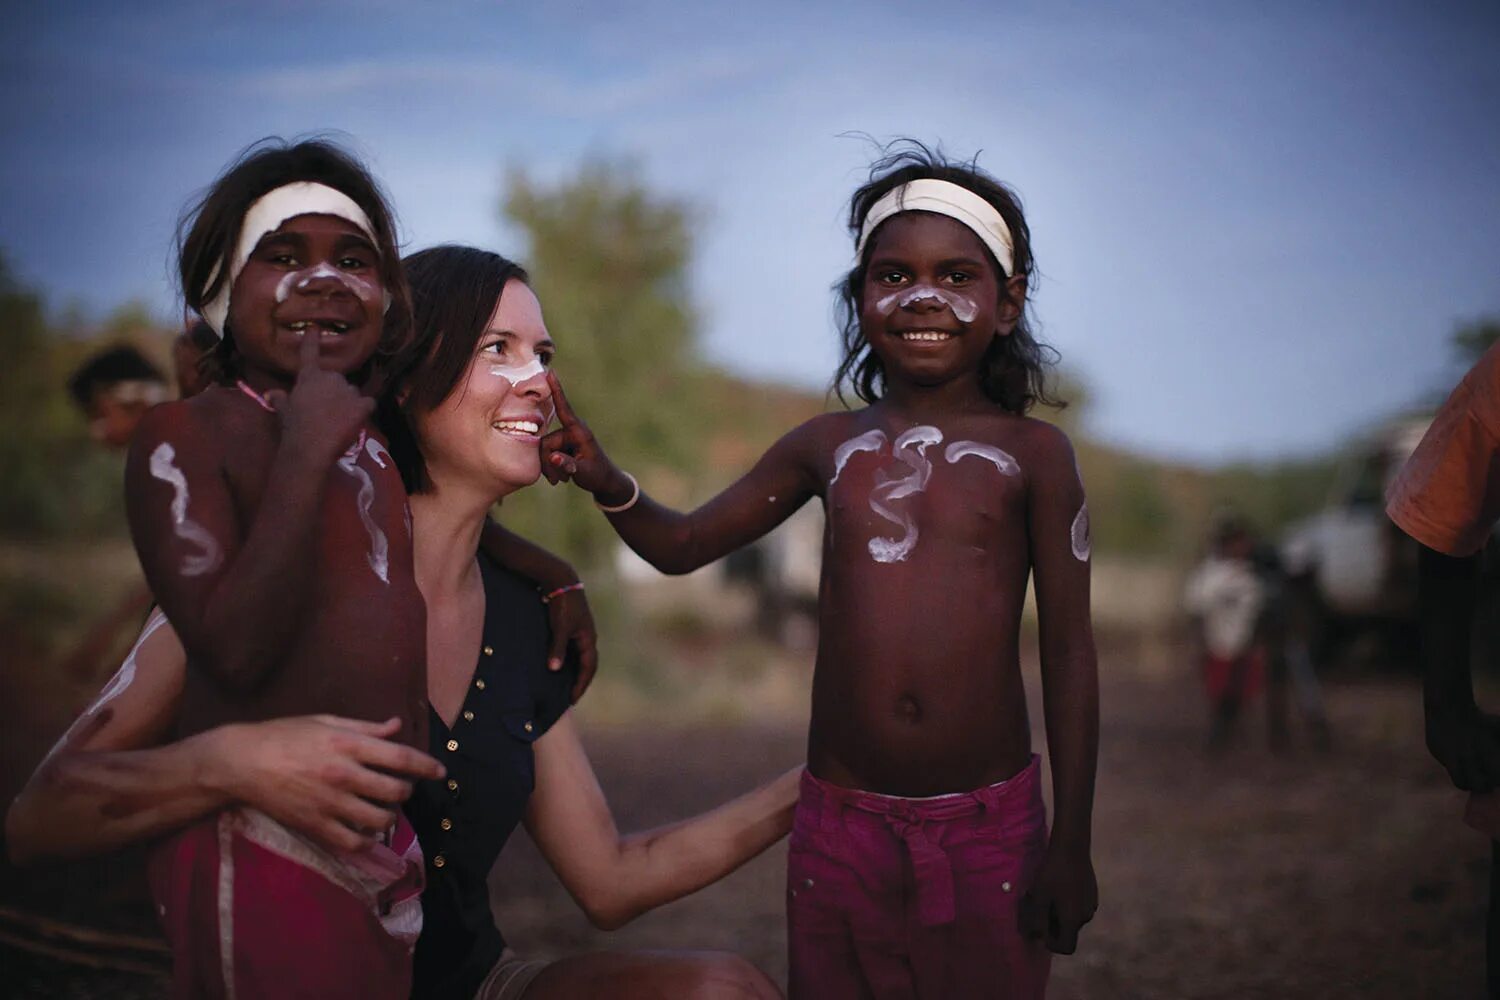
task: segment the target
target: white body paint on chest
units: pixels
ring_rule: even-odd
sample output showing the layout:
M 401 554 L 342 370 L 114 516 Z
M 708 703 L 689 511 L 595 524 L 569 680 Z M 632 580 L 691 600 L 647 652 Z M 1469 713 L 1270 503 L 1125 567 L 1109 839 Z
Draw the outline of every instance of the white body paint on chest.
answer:
M 960 322 L 967 323 L 972 321 L 978 313 L 978 306 L 973 300 L 949 290 L 926 284 L 920 284 L 909 288 L 899 290 L 877 300 L 876 307 L 882 316 L 889 316 L 898 308 L 909 307 L 927 299 L 934 299 L 946 305 Z
M 1001 474 L 1009 476 L 1020 476 L 1021 470 L 1015 459 L 1003 450 L 993 446 L 973 441 L 964 440 L 954 442 L 947 447 L 945 455 L 947 463 L 955 463 L 965 456 L 976 456 L 991 462 Z
M 539 359 L 533 358 L 528 364 L 519 366 L 511 366 L 492 364 L 489 370 L 491 375 L 503 378 L 509 382 L 512 387 L 544 373 L 546 369 Z
M 375 522 L 371 514 L 375 493 L 374 483 L 368 472 L 358 465 L 358 461 L 362 453 L 366 454 L 382 469 L 388 468 L 386 460 L 390 458 L 389 453 L 379 441 L 369 437 L 362 432 L 360 438 L 338 461 L 338 467 L 360 483 L 357 499 L 358 513 L 370 539 L 370 550 L 366 558 L 372 570 L 383 583 L 389 583 L 389 545 L 387 537 Z
M 919 529 L 912 514 L 892 507 L 893 503 L 922 492 L 926 489 L 932 474 L 932 465 L 925 455 L 926 448 L 943 442 L 942 432 L 934 426 L 920 425 L 911 428 L 897 438 L 892 449 L 892 457 L 910 470 L 908 475 L 895 480 L 883 470 L 879 471 L 868 501 L 873 512 L 902 530 L 900 538 L 873 538 L 868 543 L 870 554 L 878 562 L 887 563 L 904 561 L 914 548 L 919 536 Z M 1014 458 L 1004 451 L 991 445 L 965 440 L 951 443 L 943 454 L 949 464 L 968 456 L 979 457 L 993 464 L 1001 475 L 1021 476 L 1020 467 Z M 886 443 L 886 435 L 877 428 L 845 441 L 834 451 L 834 472 L 828 487 L 831 492 L 845 465 L 854 454 L 865 451 L 880 452 Z
M 79 730 L 88 722 L 95 718 L 106 705 L 125 691 L 135 679 L 137 666 L 136 661 L 137 653 L 151 635 L 157 631 L 168 620 L 158 607 L 147 620 L 139 636 L 119 668 L 84 711 L 70 726 L 43 759 L 43 763 L 49 760 L 71 741 Z
M 199 548 L 199 552 L 184 558 L 180 571 L 185 576 L 191 577 L 203 575 L 216 569 L 221 561 L 221 551 L 216 541 L 208 531 L 187 516 L 187 509 L 190 499 L 188 486 L 184 474 L 175 464 L 175 450 L 170 443 L 162 442 L 153 451 L 149 459 L 149 471 L 153 477 L 170 485 L 174 493 L 170 508 L 175 532 L 180 539 Z
M 919 534 L 915 519 L 910 513 L 893 509 L 890 504 L 925 491 L 931 476 L 932 465 L 925 455 L 926 448 L 942 441 L 942 431 L 929 425 L 919 425 L 909 429 L 898 437 L 892 446 L 892 458 L 908 467 L 910 474 L 900 479 L 891 479 L 883 470 L 877 473 L 877 484 L 871 491 L 869 503 L 873 511 L 903 530 L 899 539 L 873 538 L 867 547 L 876 562 L 887 563 L 904 561 L 915 547 Z
M 879 452 L 887 441 L 886 435 L 881 430 L 875 429 L 843 442 L 835 449 L 834 456 L 835 472 L 829 483 L 830 490 L 837 481 L 845 465 L 851 456 L 857 453 L 866 451 Z

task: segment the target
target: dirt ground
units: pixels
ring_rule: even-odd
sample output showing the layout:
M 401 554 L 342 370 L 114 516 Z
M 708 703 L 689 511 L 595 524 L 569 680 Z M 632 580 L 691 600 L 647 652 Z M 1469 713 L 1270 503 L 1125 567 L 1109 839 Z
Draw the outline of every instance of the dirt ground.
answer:
M 1422 749 L 1418 690 L 1412 682 L 1393 678 L 1332 683 L 1327 690 L 1336 746 L 1326 755 L 1299 744 L 1279 756 L 1266 751 L 1258 713 L 1247 719 L 1238 745 L 1216 758 L 1203 753 L 1202 704 L 1182 671 L 1105 656 L 1103 730 L 1095 825 L 1095 855 L 1102 907 L 1082 938 L 1078 954 L 1054 963 L 1054 998 L 1464 998 L 1480 996 L 1488 844 L 1458 822 L 1463 803 Z M 722 882 L 613 933 L 593 931 L 521 834 L 507 849 L 492 881 L 497 919 L 515 947 L 527 954 L 555 955 L 582 949 L 704 948 L 736 950 L 784 982 L 783 843 Z M 797 718 L 719 724 L 585 723 L 587 743 L 622 830 L 640 829 L 709 807 L 801 759 L 804 731 Z M 65 975 L 62 966 L 0 949 L 0 991 L 73 996 L 151 995 L 156 985 L 146 978 Z

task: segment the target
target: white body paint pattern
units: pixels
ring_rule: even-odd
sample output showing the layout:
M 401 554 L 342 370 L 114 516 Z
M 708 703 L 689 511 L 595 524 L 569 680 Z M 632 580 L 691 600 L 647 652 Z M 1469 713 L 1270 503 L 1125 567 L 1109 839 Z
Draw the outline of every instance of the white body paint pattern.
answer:
M 356 275 L 333 267 L 325 262 L 321 262 L 314 267 L 286 274 L 277 285 L 275 292 L 275 299 L 277 303 L 285 302 L 290 296 L 293 289 L 303 290 L 314 280 L 321 277 L 330 278 L 343 285 L 351 294 L 362 300 L 372 298 L 375 292 L 375 286 Z M 384 297 L 384 305 L 388 310 L 390 298 L 388 292 Z
M 903 533 L 900 539 L 872 538 L 867 546 L 876 562 L 887 563 L 904 561 L 915 546 L 919 535 L 915 519 L 909 514 L 891 509 L 891 503 L 925 491 L 932 472 L 932 464 L 925 456 L 926 447 L 942 442 L 942 431 L 929 425 L 918 425 L 901 434 L 893 444 L 892 457 L 910 468 L 910 474 L 901 479 L 889 479 L 883 471 L 877 474 L 877 485 L 872 489 L 869 502 L 874 512 L 902 529 Z
M 937 299 L 945 304 L 959 321 L 965 323 L 971 322 L 978 313 L 978 306 L 973 300 L 946 289 L 926 284 L 919 284 L 907 289 L 901 289 L 877 300 L 876 305 L 882 316 L 890 316 L 897 308 L 911 306 L 925 299 Z
M 184 474 L 175 464 L 175 450 L 170 443 L 162 442 L 152 453 L 149 460 L 149 471 L 153 477 L 170 485 L 175 493 L 170 507 L 175 530 L 179 538 L 199 548 L 200 552 L 183 559 L 181 571 L 184 576 L 193 577 L 203 575 L 217 569 L 221 560 L 221 553 L 217 542 L 207 530 L 187 516 L 187 507 L 190 499 L 188 487 Z
M 934 426 L 920 425 L 909 429 L 897 438 L 892 448 L 892 457 L 910 470 L 908 476 L 894 480 L 883 469 L 878 474 L 868 502 L 875 513 L 902 529 L 901 538 L 872 538 L 868 544 L 871 555 L 878 562 L 887 563 L 904 561 L 915 547 L 920 534 L 914 518 L 893 508 L 890 504 L 925 491 L 931 477 L 932 465 L 925 455 L 926 448 L 943 443 L 943 433 Z M 963 440 L 954 442 L 945 449 L 944 458 L 950 464 L 968 456 L 979 457 L 993 464 L 1001 475 L 1021 476 L 1021 469 L 1013 457 L 999 448 L 978 442 Z M 851 455 L 864 451 L 881 452 L 888 438 L 878 428 L 845 441 L 834 451 L 834 474 L 829 483 L 830 492 Z
M 68 744 L 84 724 L 95 717 L 107 704 L 126 690 L 134 680 L 137 668 L 136 659 L 138 652 L 150 636 L 167 622 L 165 616 L 158 607 L 150 615 L 136 641 L 124 659 L 120 667 L 85 710 L 72 724 L 44 758 L 44 764 Z
M 533 358 L 528 364 L 519 366 L 491 365 L 490 374 L 507 380 L 512 387 L 537 376 L 545 373 L 546 369 L 539 359 Z
M 945 458 L 948 463 L 955 463 L 965 456 L 976 456 L 991 462 L 1002 475 L 1013 476 L 1020 476 L 1021 470 L 1015 459 L 1003 450 L 993 446 L 977 442 L 964 440 L 951 443 L 945 451 Z
M 1070 534 L 1070 540 L 1071 550 L 1076 559 L 1082 562 L 1087 562 L 1091 555 L 1091 530 L 1087 502 L 1084 501 L 1071 525 Z
M 387 538 L 373 519 L 370 512 L 374 501 L 375 487 L 369 473 L 359 466 L 358 461 L 362 452 L 366 454 L 382 469 L 387 468 L 386 460 L 391 457 L 382 444 L 361 432 L 360 438 L 338 461 L 338 466 L 357 481 L 360 487 L 357 499 L 358 513 L 370 539 L 371 547 L 366 559 L 372 570 L 383 583 L 389 583 L 389 546 Z
M 835 472 L 829 483 L 829 491 L 837 481 L 846 463 L 853 454 L 866 451 L 879 452 L 887 440 L 886 435 L 881 430 L 875 429 L 843 442 L 835 449 L 834 456 Z

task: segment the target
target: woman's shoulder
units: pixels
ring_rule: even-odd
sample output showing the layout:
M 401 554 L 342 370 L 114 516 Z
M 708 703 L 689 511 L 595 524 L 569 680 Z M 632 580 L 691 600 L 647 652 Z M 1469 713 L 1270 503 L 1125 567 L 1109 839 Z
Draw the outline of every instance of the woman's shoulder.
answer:
M 479 556 L 486 602 L 483 633 L 486 652 L 499 661 L 505 684 L 517 699 L 531 706 L 538 735 L 567 708 L 572 685 L 576 677 L 576 667 L 569 665 L 556 672 L 547 666 L 551 634 L 546 608 L 532 582 L 501 566 L 481 552 Z

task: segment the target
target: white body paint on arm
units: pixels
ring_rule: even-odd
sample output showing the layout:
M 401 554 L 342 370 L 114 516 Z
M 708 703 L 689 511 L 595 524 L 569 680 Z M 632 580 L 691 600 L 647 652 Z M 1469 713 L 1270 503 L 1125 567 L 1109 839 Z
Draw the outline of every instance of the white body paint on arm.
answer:
M 389 549 L 388 540 L 371 515 L 375 492 L 374 484 L 368 472 L 359 466 L 358 461 L 362 453 L 367 454 L 381 469 L 388 468 L 385 459 L 390 457 L 384 446 L 361 431 L 360 439 L 338 460 L 338 466 L 360 484 L 357 500 L 358 513 L 370 539 L 371 547 L 367 560 L 372 570 L 383 583 L 389 583 Z
M 221 553 L 217 542 L 207 530 L 187 516 L 187 509 L 190 498 L 188 487 L 184 474 L 175 464 L 175 450 L 170 443 L 161 442 L 151 454 L 149 461 L 149 474 L 173 487 L 174 495 L 171 504 L 171 513 L 176 534 L 185 541 L 198 547 L 201 551 L 184 559 L 181 569 L 182 575 L 190 577 L 203 575 L 217 568 L 221 560 Z
M 1086 563 L 1091 557 L 1091 531 L 1087 503 L 1085 499 L 1072 523 L 1070 533 L 1070 540 L 1071 550 L 1076 559 Z
M 43 759 L 43 765 L 64 748 L 85 725 L 95 718 L 107 704 L 126 690 L 134 680 L 137 668 L 136 661 L 137 654 L 144 644 L 167 620 L 159 606 L 152 611 L 135 643 L 127 654 L 120 667 L 85 710 L 70 726 Z

